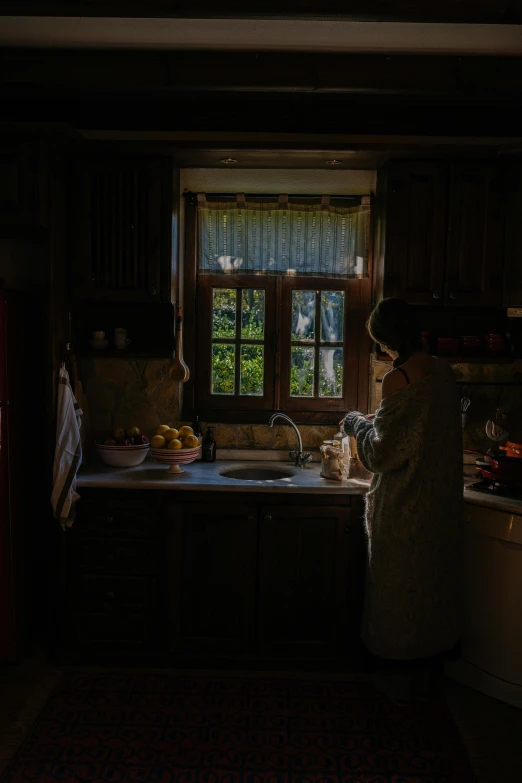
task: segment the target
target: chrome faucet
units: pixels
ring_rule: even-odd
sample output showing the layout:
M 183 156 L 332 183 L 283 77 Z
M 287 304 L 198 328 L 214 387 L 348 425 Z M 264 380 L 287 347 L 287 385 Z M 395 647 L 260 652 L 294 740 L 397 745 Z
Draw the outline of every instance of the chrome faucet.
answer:
M 270 417 L 269 426 L 273 427 L 274 423 L 277 418 L 281 418 L 287 421 L 295 430 L 298 440 L 298 444 L 299 450 L 293 450 L 289 452 L 289 456 L 296 466 L 302 468 L 313 458 L 310 452 L 303 452 L 303 448 L 301 435 L 296 425 L 289 416 L 280 412 L 276 412 Z

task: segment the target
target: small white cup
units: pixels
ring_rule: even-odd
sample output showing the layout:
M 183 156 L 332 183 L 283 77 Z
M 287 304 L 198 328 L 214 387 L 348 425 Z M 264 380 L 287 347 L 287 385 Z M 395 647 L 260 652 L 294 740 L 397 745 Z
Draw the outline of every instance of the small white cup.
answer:
M 121 349 L 125 348 L 130 343 L 130 339 L 127 339 L 127 330 L 122 328 L 116 328 L 114 331 L 114 343 L 116 348 Z
M 93 330 L 92 335 L 93 340 L 101 341 L 105 339 L 105 332 L 103 331 L 94 331 Z

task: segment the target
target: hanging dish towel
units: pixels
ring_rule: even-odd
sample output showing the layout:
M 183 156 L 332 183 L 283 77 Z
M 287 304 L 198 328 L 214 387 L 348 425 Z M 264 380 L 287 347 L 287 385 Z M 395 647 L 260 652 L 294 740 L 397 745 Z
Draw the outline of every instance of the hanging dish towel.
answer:
M 67 371 L 62 367 L 59 372 L 58 391 L 56 445 L 53 472 L 53 488 L 51 500 L 55 518 L 59 520 L 63 528 L 69 527 L 73 524 L 75 516 L 75 505 L 79 497 L 76 491 L 76 475 L 82 460 L 82 453 L 80 429 L 80 424 L 82 412 L 74 396 Z

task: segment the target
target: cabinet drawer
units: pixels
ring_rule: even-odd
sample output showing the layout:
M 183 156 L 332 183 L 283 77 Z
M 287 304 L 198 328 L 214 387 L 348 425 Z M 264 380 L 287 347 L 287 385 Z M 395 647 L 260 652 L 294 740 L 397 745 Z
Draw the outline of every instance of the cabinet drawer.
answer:
M 142 647 L 147 643 L 149 636 L 150 623 L 146 615 L 140 614 L 135 615 L 128 613 L 114 614 L 108 614 L 92 612 L 80 612 L 74 617 L 75 635 L 76 641 L 84 645 L 102 644 L 107 643 L 112 647 L 123 645 L 130 645 Z
M 105 537 L 150 538 L 157 537 L 159 528 L 157 516 L 153 505 L 149 511 L 143 507 L 129 507 L 113 506 L 100 502 L 87 504 L 78 512 L 78 526 L 81 531 L 88 531 Z
M 91 573 L 95 572 L 110 573 L 135 574 L 156 573 L 158 565 L 158 554 L 155 542 L 135 540 L 121 540 L 117 538 L 110 538 L 90 537 L 86 535 L 79 541 L 76 561 L 81 569 Z
M 122 611 L 130 611 L 137 613 L 149 611 L 152 606 L 155 593 L 153 580 L 137 577 L 128 577 L 85 575 L 80 577 L 76 586 L 77 594 L 77 606 L 80 611 L 98 612 L 116 615 Z

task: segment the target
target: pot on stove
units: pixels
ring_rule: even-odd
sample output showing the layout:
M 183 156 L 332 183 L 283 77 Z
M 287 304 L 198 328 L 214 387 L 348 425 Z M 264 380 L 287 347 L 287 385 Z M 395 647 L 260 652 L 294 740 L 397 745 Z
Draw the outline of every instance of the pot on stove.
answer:
M 505 454 L 497 455 L 490 455 L 482 452 L 471 450 L 466 450 L 465 453 L 480 455 L 484 459 L 476 461 L 476 465 L 484 478 L 504 484 L 511 484 L 522 483 L 522 459 Z

